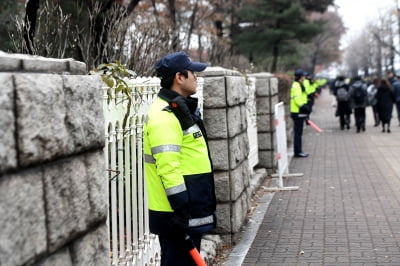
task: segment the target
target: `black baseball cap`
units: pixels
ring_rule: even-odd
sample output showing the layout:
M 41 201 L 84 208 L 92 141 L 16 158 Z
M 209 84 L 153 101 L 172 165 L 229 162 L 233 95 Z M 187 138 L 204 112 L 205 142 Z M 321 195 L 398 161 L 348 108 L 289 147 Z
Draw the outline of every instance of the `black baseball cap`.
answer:
M 178 72 L 185 70 L 190 70 L 195 72 L 199 72 L 204 71 L 208 64 L 197 62 L 193 62 L 188 56 L 185 52 L 181 51 L 182 52 L 177 52 L 169 54 L 161 59 L 156 63 L 155 68 L 157 75 L 162 78 L 167 78 L 174 75 Z
M 301 69 L 296 69 L 294 73 L 294 75 L 299 77 L 304 76 L 305 76 L 305 72 Z

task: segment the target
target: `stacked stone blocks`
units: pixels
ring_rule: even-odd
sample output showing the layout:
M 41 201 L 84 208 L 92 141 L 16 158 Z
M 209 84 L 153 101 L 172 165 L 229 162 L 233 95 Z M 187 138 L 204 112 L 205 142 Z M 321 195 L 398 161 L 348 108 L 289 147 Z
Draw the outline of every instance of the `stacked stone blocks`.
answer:
M 102 82 L 99 77 L 86 75 L 86 65 L 70 59 L 60 60 L 24 55 L 9 55 L 0 51 L 0 218 L 0 265 L 108 265 L 108 228 L 106 224 L 108 198 L 105 194 L 107 187 L 103 150 L 104 142 L 104 120 L 102 108 Z
M 225 241 L 231 242 L 235 234 L 239 232 L 247 217 L 247 213 L 251 206 L 251 193 L 249 184 L 250 172 L 249 174 L 248 157 L 249 151 L 247 129 L 246 104 L 245 106 L 247 94 L 245 77 L 238 72 L 218 67 L 208 67 L 204 74 L 204 106 L 204 120 L 208 135 L 211 155 L 213 159 L 213 164 L 215 172 L 216 191 L 218 203 L 217 209 L 218 215 L 217 231 Z
M 271 73 L 258 73 L 249 75 L 256 78 L 256 98 L 257 120 L 258 135 L 259 155 L 259 166 L 267 169 L 269 175 L 273 174 L 276 170 L 276 145 L 277 147 L 276 141 L 274 119 L 275 112 L 274 109 L 279 100 L 278 95 L 278 80 Z

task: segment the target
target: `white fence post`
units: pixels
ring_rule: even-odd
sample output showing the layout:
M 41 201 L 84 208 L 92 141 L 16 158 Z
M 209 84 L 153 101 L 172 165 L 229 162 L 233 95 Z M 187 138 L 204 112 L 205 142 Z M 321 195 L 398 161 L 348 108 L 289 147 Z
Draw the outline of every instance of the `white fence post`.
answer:
M 247 88 L 248 96 L 246 103 L 247 127 L 247 131 L 249 143 L 249 164 L 250 172 L 253 173 L 254 171 L 254 167 L 258 164 L 259 160 L 258 153 L 258 138 L 257 125 L 256 102 L 255 98 L 256 86 L 256 77 L 248 77 L 248 84 Z
M 297 177 L 305 175 L 301 173 L 289 174 L 289 165 L 287 147 L 286 123 L 285 118 L 285 113 L 284 104 L 285 103 L 281 102 L 275 105 L 275 118 L 274 123 L 276 128 L 277 148 L 277 152 L 278 170 L 277 174 L 271 175 L 274 177 L 278 177 L 278 187 L 269 187 L 264 190 L 271 191 L 293 190 L 297 190 L 300 188 L 297 186 L 293 186 L 285 187 L 283 183 L 283 177 Z

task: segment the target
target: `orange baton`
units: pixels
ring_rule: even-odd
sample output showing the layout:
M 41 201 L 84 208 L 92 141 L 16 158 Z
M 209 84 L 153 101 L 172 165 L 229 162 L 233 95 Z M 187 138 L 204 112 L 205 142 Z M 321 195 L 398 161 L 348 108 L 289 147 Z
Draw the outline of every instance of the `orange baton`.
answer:
M 189 235 L 186 235 L 185 238 L 185 240 L 187 244 L 188 250 L 189 248 L 189 253 L 193 259 L 197 266 L 207 266 L 193 242 Z
M 320 128 L 314 123 L 310 120 L 307 120 L 308 125 L 309 125 L 315 130 L 320 133 L 324 131 Z
M 195 262 L 197 266 L 207 266 L 205 262 L 201 256 L 199 252 L 195 246 L 193 249 L 189 250 L 189 252 Z

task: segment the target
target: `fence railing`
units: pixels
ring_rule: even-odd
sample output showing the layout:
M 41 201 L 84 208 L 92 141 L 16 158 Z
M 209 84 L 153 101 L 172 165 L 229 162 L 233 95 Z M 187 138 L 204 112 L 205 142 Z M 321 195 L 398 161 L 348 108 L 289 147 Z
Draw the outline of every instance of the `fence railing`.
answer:
M 148 220 L 147 200 L 144 177 L 143 150 L 143 124 L 148 108 L 155 98 L 160 88 L 160 80 L 156 78 L 136 78 L 127 81 L 132 89 L 132 101 L 128 109 L 128 98 L 123 93 L 117 93 L 113 90 L 109 91 L 105 87 L 103 93 L 106 137 L 105 158 L 109 182 L 109 211 L 108 220 L 110 239 L 110 258 L 112 265 L 160 265 L 160 250 L 158 240 L 155 235 L 149 233 Z M 199 98 L 199 108 L 202 109 L 203 103 L 203 79 L 198 77 L 198 85 L 197 92 L 194 96 Z M 129 115 L 125 127 L 123 128 L 124 119 L 129 108 Z

